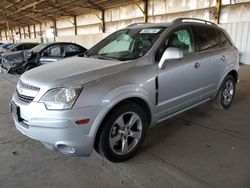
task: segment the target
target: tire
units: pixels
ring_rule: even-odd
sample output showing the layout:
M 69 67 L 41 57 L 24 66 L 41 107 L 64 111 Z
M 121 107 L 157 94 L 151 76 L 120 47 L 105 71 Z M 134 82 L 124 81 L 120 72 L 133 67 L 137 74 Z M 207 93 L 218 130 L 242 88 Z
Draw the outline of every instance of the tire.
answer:
M 112 162 L 122 162 L 127 160 L 134 156 L 141 146 L 145 136 L 146 130 L 148 126 L 145 112 L 143 111 L 141 107 L 134 103 L 123 103 L 116 108 L 109 116 L 104 124 L 103 128 L 101 132 L 98 147 L 98 153 L 102 155 L 107 159 Z
M 216 108 L 223 109 L 228 109 L 231 105 L 234 99 L 235 93 L 235 88 L 236 84 L 235 80 L 231 75 L 227 75 L 222 83 L 219 91 L 216 97 L 214 104 Z

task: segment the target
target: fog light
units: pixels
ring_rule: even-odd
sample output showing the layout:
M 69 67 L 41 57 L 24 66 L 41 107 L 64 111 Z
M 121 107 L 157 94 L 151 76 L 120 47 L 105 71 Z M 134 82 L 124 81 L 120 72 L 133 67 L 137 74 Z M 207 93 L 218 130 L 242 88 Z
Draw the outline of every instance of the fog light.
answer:
M 71 154 L 75 153 L 75 149 L 64 144 L 59 144 L 55 147 L 57 147 L 59 151 L 65 154 Z

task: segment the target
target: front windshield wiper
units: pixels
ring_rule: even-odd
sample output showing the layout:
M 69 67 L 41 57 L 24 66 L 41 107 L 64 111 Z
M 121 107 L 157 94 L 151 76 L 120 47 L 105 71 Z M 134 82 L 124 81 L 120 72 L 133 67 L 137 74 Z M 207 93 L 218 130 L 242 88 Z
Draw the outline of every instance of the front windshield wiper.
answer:
M 116 60 L 117 62 L 118 59 L 106 56 L 102 55 L 92 55 L 94 56 L 89 56 L 87 57 L 100 59 L 109 60 Z

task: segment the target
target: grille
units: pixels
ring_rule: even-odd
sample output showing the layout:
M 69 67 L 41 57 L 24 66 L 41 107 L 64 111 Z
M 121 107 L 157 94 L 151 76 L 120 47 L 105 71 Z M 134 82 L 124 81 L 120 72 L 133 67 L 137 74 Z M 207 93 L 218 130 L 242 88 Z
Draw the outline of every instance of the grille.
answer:
M 22 95 L 16 90 L 19 100 L 23 101 L 24 102 L 29 103 L 33 101 L 34 97 L 26 96 L 27 95 Z
M 19 82 L 19 86 L 23 88 L 25 88 L 38 91 L 39 90 L 41 89 L 39 88 L 25 83 L 20 80 Z
M 16 90 L 18 98 L 22 101 L 28 103 L 32 102 L 38 92 L 39 92 L 40 88 L 33 86 L 29 84 L 25 83 L 20 80 L 19 80 Z

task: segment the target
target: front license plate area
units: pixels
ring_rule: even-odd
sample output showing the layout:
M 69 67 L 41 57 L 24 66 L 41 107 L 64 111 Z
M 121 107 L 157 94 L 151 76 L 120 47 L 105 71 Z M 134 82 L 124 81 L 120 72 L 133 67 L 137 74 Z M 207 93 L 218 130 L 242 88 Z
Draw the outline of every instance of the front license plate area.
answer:
M 19 122 L 23 121 L 23 119 L 21 117 L 21 111 L 19 106 L 17 105 L 12 101 L 10 104 L 10 110 L 13 115 L 18 121 Z

